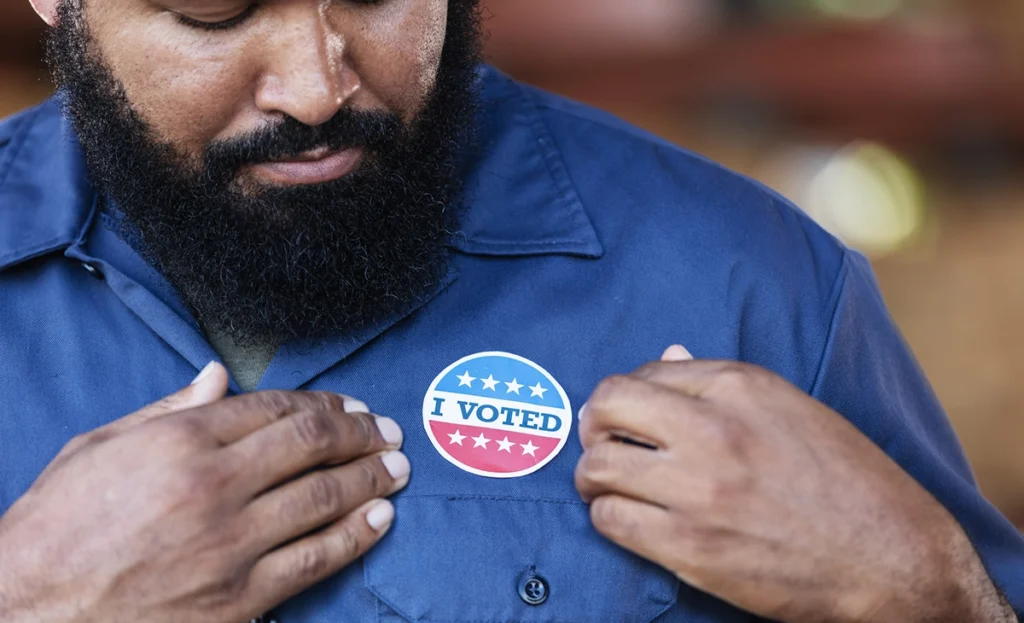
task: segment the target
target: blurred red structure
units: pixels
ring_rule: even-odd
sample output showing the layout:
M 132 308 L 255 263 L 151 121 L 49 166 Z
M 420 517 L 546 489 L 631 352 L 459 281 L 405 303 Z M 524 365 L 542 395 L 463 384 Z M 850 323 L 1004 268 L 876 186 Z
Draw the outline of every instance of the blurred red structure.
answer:
M 1010 33 L 1024 33 L 1005 23 L 1024 16 L 1016 0 L 962 0 L 961 15 L 929 24 L 904 21 L 855 23 L 818 21 L 761 23 L 736 26 L 725 19 L 721 4 L 712 0 L 487 0 L 488 55 L 500 66 L 519 77 L 579 99 L 615 109 L 639 105 L 648 110 L 688 110 L 740 103 L 772 112 L 832 138 L 872 138 L 907 147 L 926 147 L 968 130 L 1024 143 L 1024 72 L 1015 66 L 1003 43 L 1016 40 Z M 38 64 L 42 26 L 25 0 L 0 0 L 0 63 Z
M 625 2 L 584 0 L 488 0 L 491 13 L 489 50 L 496 63 L 519 77 L 579 99 L 615 109 L 641 102 L 646 109 L 713 107 L 725 102 L 745 101 L 836 138 L 871 138 L 903 146 L 927 146 L 963 129 L 998 135 L 1007 140 L 1024 141 L 1024 72 L 1018 72 L 1009 53 L 987 29 L 981 17 L 929 24 L 898 21 L 859 23 L 815 21 L 734 26 L 705 12 L 685 8 L 698 3 L 647 1 L 649 6 L 614 36 L 604 36 L 609 27 L 599 8 Z M 545 26 L 571 23 L 571 28 Z

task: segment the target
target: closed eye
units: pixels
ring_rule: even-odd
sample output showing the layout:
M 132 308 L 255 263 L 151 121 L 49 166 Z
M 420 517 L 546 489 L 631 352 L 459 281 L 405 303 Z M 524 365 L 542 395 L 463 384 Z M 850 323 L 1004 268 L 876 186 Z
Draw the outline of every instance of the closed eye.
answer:
M 210 31 L 227 30 L 239 26 L 255 13 L 258 4 L 250 4 L 247 8 L 240 13 L 228 19 L 219 21 L 205 21 L 192 18 L 180 13 L 175 14 L 179 22 L 192 28 Z

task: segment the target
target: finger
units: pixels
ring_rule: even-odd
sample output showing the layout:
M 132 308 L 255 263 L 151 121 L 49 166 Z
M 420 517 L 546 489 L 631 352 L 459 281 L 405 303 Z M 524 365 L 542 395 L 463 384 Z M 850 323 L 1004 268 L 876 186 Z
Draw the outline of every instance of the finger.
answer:
M 308 412 L 346 413 L 346 404 L 354 411 L 364 412 L 368 410 L 365 404 L 350 397 L 324 392 L 265 391 L 236 396 L 194 411 L 191 415 L 202 422 L 205 428 L 223 444 L 231 444 L 294 414 Z
M 291 414 L 241 439 L 228 448 L 236 464 L 247 466 L 241 486 L 254 495 L 317 466 L 343 464 L 358 458 L 372 455 L 386 450 L 399 448 L 402 442 L 402 431 L 393 420 L 364 413 L 347 413 L 335 410 L 309 410 Z
M 671 548 L 664 546 L 672 541 L 676 531 L 672 515 L 665 509 L 640 501 L 616 494 L 598 496 L 590 505 L 590 515 L 593 526 L 598 532 L 617 544 L 639 555 L 668 569 L 674 568 L 674 561 L 666 558 Z
M 672 345 L 662 355 L 661 361 L 671 362 L 692 361 L 694 358 L 686 348 L 681 345 Z
M 666 476 L 671 470 L 671 457 L 663 452 L 615 442 L 602 442 L 586 450 L 577 465 L 575 473 L 575 485 L 584 501 L 589 502 L 602 495 L 613 493 L 637 499 L 663 507 L 671 506 L 673 491 L 666 487 L 666 482 L 673 482 Z
M 695 413 L 697 401 L 667 387 L 630 376 L 615 376 L 602 380 L 580 412 L 580 438 L 585 449 L 609 439 L 626 438 L 648 446 L 666 448 L 675 440 L 675 429 L 685 429 L 687 422 Z
M 254 500 L 245 510 L 245 521 L 254 528 L 260 540 L 257 545 L 266 551 L 334 522 L 350 513 L 370 500 L 386 497 L 398 491 L 408 483 L 410 471 L 409 461 L 401 452 L 393 451 L 381 455 L 364 458 L 333 469 L 316 470 L 299 479 L 272 490 Z
M 710 398 L 720 395 L 727 396 L 736 393 L 765 375 L 763 370 L 755 366 L 733 361 L 714 361 L 708 360 L 670 361 L 665 360 L 646 364 L 629 375 L 633 377 L 655 383 L 696 398 Z
M 218 362 L 210 362 L 189 385 L 175 393 L 149 405 L 98 430 L 109 436 L 122 433 L 141 424 L 168 414 L 195 408 L 210 404 L 225 397 L 228 387 L 228 375 L 226 369 Z
M 327 528 L 274 551 L 261 558 L 252 569 L 248 590 L 251 602 L 258 606 L 260 611 L 266 611 L 339 571 L 363 555 L 387 532 L 394 518 L 394 507 L 387 500 L 373 500 Z
M 71 456 L 87 445 L 100 443 L 134 428 L 144 423 L 169 414 L 203 406 L 223 398 L 228 389 L 228 375 L 223 366 L 215 362 L 210 362 L 188 386 L 133 413 L 71 440 L 58 455 L 51 466 Z

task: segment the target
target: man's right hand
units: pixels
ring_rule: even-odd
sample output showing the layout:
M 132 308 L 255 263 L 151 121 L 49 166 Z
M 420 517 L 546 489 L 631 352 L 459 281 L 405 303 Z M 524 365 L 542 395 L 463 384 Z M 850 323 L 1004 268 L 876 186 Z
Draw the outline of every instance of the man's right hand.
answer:
M 217 364 L 190 387 L 123 419 L 71 441 L 28 491 L 0 520 L 0 620 L 9 623 L 118 622 L 221 623 L 248 620 L 344 568 L 374 545 L 390 526 L 394 511 L 385 498 L 407 485 L 410 463 L 398 450 L 403 436 L 395 421 L 371 415 L 360 401 L 327 393 L 263 392 L 226 399 L 227 373 Z

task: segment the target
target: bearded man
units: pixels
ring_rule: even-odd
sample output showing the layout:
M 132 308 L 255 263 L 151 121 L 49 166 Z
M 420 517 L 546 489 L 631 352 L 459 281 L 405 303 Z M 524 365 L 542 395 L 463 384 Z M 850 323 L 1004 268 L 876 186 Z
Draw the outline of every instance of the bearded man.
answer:
M 480 10 L 474 0 L 32 0 L 50 26 L 48 57 L 60 90 L 52 100 L 0 123 L 0 620 L 10 622 L 239 622 L 255 617 L 289 623 L 341 621 L 522 622 L 1013 622 L 1024 603 L 1024 540 L 982 497 L 942 410 L 888 316 L 867 265 L 769 190 L 592 110 L 521 85 L 480 62 Z

